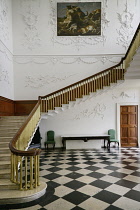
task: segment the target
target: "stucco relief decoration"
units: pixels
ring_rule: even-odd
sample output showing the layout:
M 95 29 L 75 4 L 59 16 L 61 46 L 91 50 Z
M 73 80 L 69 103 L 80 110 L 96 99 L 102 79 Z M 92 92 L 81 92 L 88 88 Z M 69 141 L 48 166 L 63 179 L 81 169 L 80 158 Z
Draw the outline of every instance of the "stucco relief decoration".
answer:
M 34 50 L 33 49 L 40 46 L 41 44 L 40 34 L 38 29 L 38 25 L 40 8 L 40 0 L 22 0 L 21 3 L 21 12 L 22 14 L 25 27 L 24 31 L 23 46 L 30 50 Z
M 76 74 L 71 74 L 73 75 L 63 76 L 58 75 L 60 76 L 58 76 L 54 75 L 56 76 L 43 75 L 35 76 L 27 75 L 25 78 L 25 85 L 26 83 L 25 87 L 38 88 L 40 88 L 47 85 L 59 83 L 62 81 L 66 80 L 70 77 L 74 76 Z
M 8 20 L 8 4 L 7 0 L 0 0 L 0 39 L 5 41 L 8 40 L 9 40 L 9 35 Z
M 57 36 L 57 2 L 62 2 L 66 3 L 71 2 L 94 2 L 94 0 L 84 0 L 79 1 L 63 0 L 49 0 L 51 8 L 50 19 L 49 23 L 50 23 L 52 30 L 52 42 L 58 44 L 66 46 L 72 45 L 70 46 L 76 47 L 77 50 L 80 50 L 82 46 L 83 47 L 87 46 L 87 45 L 91 46 L 92 45 L 96 45 L 100 43 L 104 44 L 106 41 L 106 36 L 105 32 L 108 26 L 109 22 L 108 18 L 107 20 L 107 15 L 106 10 L 108 6 L 107 4 L 107 0 L 100 0 L 102 6 L 101 7 L 102 14 L 101 15 L 101 29 L 102 33 L 101 36 L 75 36 L 77 37 L 73 36 L 65 37 Z M 97 2 L 96 0 L 95 2 Z
M 98 117 L 102 119 L 104 118 L 104 113 L 106 109 L 106 106 L 104 104 L 100 104 L 98 102 L 94 108 L 90 110 L 91 109 L 85 109 L 81 112 L 76 115 L 73 120 L 79 120 L 83 118 L 93 118 L 91 119 Z
M 115 99 L 113 100 L 120 98 L 122 99 L 133 98 L 135 99 L 135 93 L 130 95 L 131 94 L 129 94 L 125 92 L 122 92 L 118 95 L 112 94 L 112 99 Z
M 6 71 L 4 67 L 0 65 L 0 82 L 6 82 L 4 83 L 10 84 L 9 74 L 8 71 Z
M 117 13 L 118 17 L 118 19 L 121 25 L 119 29 L 117 29 L 117 32 L 119 36 L 118 36 L 117 40 L 117 44 L 120 45 L 126 49 L 127 49 L 131 41 L 132 37 L 134 33 L 132 24 L 134 16 L 135 15 L 128 10 L 128 4 L 126 0 L 125 8 L 123 12 L 121 13 Z
M 56 64 L 60 63 L 65 64 L 71 64 L 76 63 L 80 64 L 81 63 L 88 64 L 92 64 L 100 62 L 103 64 L 108 63 L 106 62 L 114 63 L 118 63 L 123 55 L 121 54 L 122 55 L 112 56 L 114 55 L 110 56 L 45 56 L 41 57 L 37 56 L 33 57 L 34 56 L 27 57 L 21 56 L 17 56 L 19 57 L 14 56 L 14 61 L 19 64 L 26 64 L 30 63 L 41 64 L 51 63 L 55 65 Z

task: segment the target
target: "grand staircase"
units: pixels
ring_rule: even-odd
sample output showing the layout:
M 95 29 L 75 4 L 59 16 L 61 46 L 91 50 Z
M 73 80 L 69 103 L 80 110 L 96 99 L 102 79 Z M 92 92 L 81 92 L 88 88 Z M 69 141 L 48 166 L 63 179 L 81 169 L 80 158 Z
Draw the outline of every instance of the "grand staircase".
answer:
M 139 25 L 131 43 L 127 52 L 124 58 L 123 57 L 119 64 L 118 64 L 78 82 L 68 86 L 62 89 L 49 94 L 45 96 L 39 96 L 39 99 L 36 105 L 28 117 L 11 117 L 0 117 L 0 191 L 1 195 L 0 199 L 0 203 L 6 203 L 7 201 L 16 203 L 21 202 L 23 197 L 24 202 L 28 192 L 33 195 L 39 193 L 38 198 L 45 193 L 46 185 L 45 183 L 41 183 L 39 179 L 39 157 L 41 150 L 39 149 L 33 149 L 26 151 L 27 146 L 32 137 L 33 136 L 41 118 L 41 112 L 47 113 L 51 115 L 53 111 L 57 113 L 59 109 L 63 109 L 64 106 L 69 107 L 71 103 L 80 101 L 86 99 L 85 96 L 91 97 L 91 93 L 95 94 L 99 91 L 112 87 L 112 84 L 116 84 L 123 81 L 126 78 L 131 78 L 131 71 L 138 74 L 136 77 L 140 76 L 139 67 L 139 58 L 140 52 L 139 48 L 140 44 L 140 25 Z M 16 191 L 15 197 L 13 198 L 14 191 Z M 136 65 L 131 61 L 136 61 Z M 30 169 L 30 173 L 28 173 L 28 169 Z M 12 182 L 10 182 L 10 174 L 11 178 Z M 31 195 L 29 200 L 32 200 Z M 16 200 L 17 195 L 19 199 Z M 128 69 L 128 73 L 126 73 Z
M 11 163 L 10 159 L 11 155 L 9 147 L 9 143 L 17 132 L 23 123 L 27 118 L 26 116 L 2 116 L 4 117 L 0 117 L 0 192 L 6 190 L 10 190 L 17 189 L 20 187 L 10 181 L 10 169 Z

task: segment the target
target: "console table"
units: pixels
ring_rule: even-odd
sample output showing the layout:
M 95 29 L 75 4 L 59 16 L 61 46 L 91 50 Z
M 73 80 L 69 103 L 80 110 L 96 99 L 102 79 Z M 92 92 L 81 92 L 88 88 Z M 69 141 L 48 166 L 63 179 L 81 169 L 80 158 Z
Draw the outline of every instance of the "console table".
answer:
M 110 147 L 110 135 L 65 135 L 60 137 L 62 138 L 62 144 L 64 149 L 65 147 L 65 141 L 70 140 L 84 140 L 82 141 L 87 142 L 89 140 L 104 140 L 104 144 L 103 148 L 106 148 L 105 143 L 106 140 L 107 142 L 107 147 Z

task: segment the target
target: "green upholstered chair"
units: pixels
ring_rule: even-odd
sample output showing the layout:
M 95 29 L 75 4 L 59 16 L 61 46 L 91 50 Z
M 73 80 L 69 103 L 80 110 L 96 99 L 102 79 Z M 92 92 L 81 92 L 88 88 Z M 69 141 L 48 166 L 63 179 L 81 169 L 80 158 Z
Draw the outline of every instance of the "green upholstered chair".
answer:
M 116 138 L 115 130 L 113 129 L 109 129 L 108 131 L 108 135 L 110 135 L 110 141 L 108 143 L 108 147 L 110 147 L 110 143 L 113 142 L 115 142 L 115 145 L 117 142 L 119 147 L 119 140 L 117 139 Z
M 51 130 L 49 130 L 48 132 L 47 130 L 46 140 L 44 144 L 45 146 L 45 150 L 46 148 L 46 144 L 47 146 L 47 150 L 48 148 L 48 144 L 52 144 L 53 146 L 53 150 L 55 147 L 55 139 L 54 138 L 55 132 Z

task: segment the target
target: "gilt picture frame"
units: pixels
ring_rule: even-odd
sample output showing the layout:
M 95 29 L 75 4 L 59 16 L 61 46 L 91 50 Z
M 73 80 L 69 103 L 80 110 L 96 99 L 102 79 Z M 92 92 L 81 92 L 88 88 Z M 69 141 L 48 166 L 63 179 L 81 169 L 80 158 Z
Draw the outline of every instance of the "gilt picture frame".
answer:
M 63 2 L 58 2 L 57 5 L 57 36 L 100 36 L 101 34 L 101 2 L 71 2 L 67 3 Z

